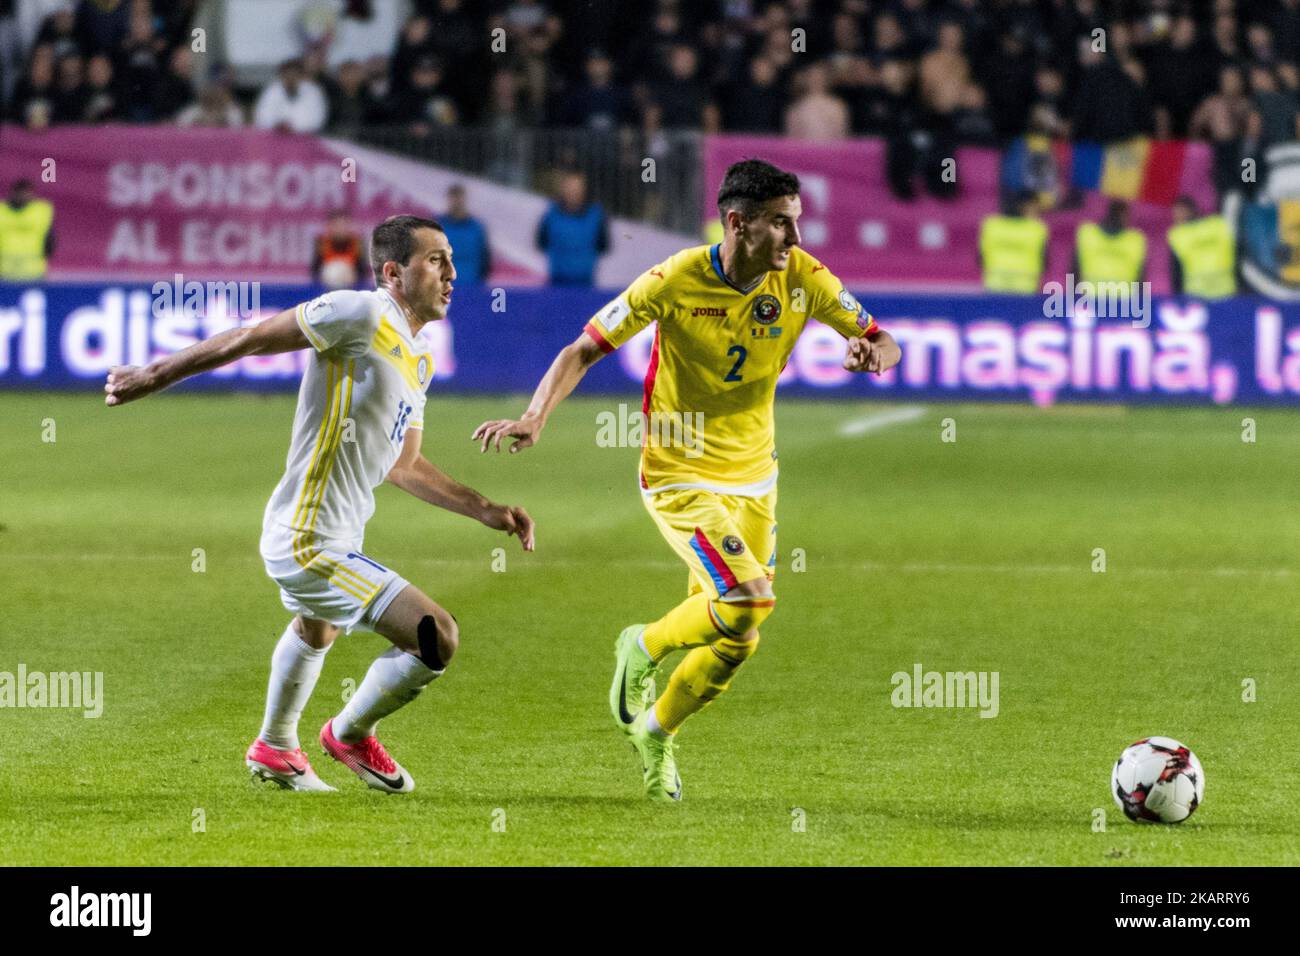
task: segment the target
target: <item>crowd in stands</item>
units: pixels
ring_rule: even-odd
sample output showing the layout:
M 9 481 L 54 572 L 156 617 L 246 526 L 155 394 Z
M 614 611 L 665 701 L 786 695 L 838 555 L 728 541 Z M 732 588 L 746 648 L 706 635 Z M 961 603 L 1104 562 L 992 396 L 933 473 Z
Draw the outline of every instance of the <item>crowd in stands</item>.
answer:
M 1027 132 L 1108 143 L 1139 134 L 1210 141 L 1227 170 L 1233 157 L 1297 137 L 1300 111 L 1300 0 L 689 0 L 410 0 L 412 13 L 393 40 L 391 55 L 329 66 L 329 50 L 322 44 L 294 52 L 263 89 L 245 89 L 229 67 L 197 77 L 188 31 L 202 0 L 32 0 L 55 6 L 20 59 L 19 79 L 7 89 L 6 118 L 33 128 L 55 123 L 148 122 L 350 133 L 367 126 L 399 126 L 418 138 L 446 127 L 636 129 L 678 128 L 782 134 L 817 142 L 859 135 L 884 136 L 901 180 L 924 161 L 922 153 L 949 155 L 958 144 L 1000 144 Z M 347 13 L 366 16 L 370 0 L 349 0 Z M 11 12 L 20 0 L 0 0 L 0 18 Z M 504 51 L 491 49 L 496 29 L 504 31 Z

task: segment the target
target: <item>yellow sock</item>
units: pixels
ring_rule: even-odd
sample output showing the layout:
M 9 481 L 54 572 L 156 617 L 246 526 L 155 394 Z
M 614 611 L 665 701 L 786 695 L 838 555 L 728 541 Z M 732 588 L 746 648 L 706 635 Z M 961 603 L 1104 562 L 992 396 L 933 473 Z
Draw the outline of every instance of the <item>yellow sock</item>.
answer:
M 753 640 L 747 641 L 720 638 L 708 646 L 694 648 L 682 660 L 672 674 L 667 687 L 654 705 L 655 717 L 660 726 L 668 733 L 675 733 L 688 717 L 702 709 L 727 689 L 735 672 L 758 647 L 757 633 Z
M 699 647 L 722 639 L 737 638 L 754 629 L 771 614 L 775 603 L 774 596 L 758 597 L 743 595 L 710 599 L 705 592 L 696 592 L 663 617 L 647 626 L 643 636 L 644 644 L 652 659 L 658 663 L 675 649 Z
M 670 611 L 663 617 L 647 626 L 643 636 L 644 644 L 652 659 L 658 662 L 676 649 L 701 646 L 714 639 L 718 635 L 710 620 L 708 595 L 702 591 L 692 595 Z

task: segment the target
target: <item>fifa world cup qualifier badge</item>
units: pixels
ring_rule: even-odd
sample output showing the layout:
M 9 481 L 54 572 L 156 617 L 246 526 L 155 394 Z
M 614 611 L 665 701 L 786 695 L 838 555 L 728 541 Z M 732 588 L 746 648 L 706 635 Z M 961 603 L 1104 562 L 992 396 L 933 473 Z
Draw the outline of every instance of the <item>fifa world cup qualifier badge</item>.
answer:
M 781 304 L 777 298 L 769 294 L 761 294 L 753 301 L 752 314 L 755 321 L 764 326 L 772 325 L 779 319 L 781 312 Z

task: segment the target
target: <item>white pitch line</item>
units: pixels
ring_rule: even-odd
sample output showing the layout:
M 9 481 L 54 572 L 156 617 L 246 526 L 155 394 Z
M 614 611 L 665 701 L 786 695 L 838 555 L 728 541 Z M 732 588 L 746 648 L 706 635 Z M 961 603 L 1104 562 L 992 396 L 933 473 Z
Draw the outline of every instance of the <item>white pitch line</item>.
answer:
M 817 560 L 817 570 L 888 572 L 907 574 L 985 574 L 1008 575 L 1041 574 L 1083 575 L 1092 574 L 1089 561 L 1072 564 L 908 562 L 897 563 Z M 0 561 L 31 563 L 101 562 L 107 565 L 124 562 L 174 562 L 188 570 L 191 559 L 189 553 L 147 553 L 139 554 L 87 553 L 72 554 L 0 552 Z M 1193 576 L 1290 578 L 1300 576 L 1300 569 L 1282 567 L 1262 568 L 1213 567 L 1114 567 L 1106 573 L 1110 576 Z M 616 559 L 599 561 L 600 566 L 653 570 L 670 570 L 684 567 L 680 561 L 661 559 Z M 475 558 L 409 558 L 400 563 L 411 565 L 482 567 L 489 562 L 489 556 Z M 528 570 L 539 571 L 555 568 L 588 568 L 594 566 L 590 559 L 548 558 L 544 566 L 538 565 Z M 232 559 L 247 565 L 261 565 L 261 558 L 255 552 Z
M 903 406 L 873 413 L 844 423 L 838 429 L 839 435 L 847 437 L 855 437 L 892 425 L 913 421 L 923 416 L 927 409 L 923 406 Z

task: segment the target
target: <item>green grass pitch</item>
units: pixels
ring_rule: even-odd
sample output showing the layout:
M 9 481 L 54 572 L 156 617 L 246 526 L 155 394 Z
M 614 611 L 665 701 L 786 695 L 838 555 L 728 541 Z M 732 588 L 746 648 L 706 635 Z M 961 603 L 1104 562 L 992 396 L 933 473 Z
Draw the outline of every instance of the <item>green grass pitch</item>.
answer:
M 614 637 L 625 624 L 654 619 L 684 596 L 686 575 L 638 502 L 634 448 L 598 448 L 596 415 L 620 400 L 574 399 L 561 407 L 537 447 L 519 456 L 479 456 L 468 435 L 482 419 L 519 413 L 524 398 L 431 398 L 424 447 L 429 458 L 496 500 L 525 504 L 538 522 L 538 552 L 383 487 L 366 549 L 458 614 L 464 642 L 449 675 L 382 727 L 382 737 L 419 783 L 409 797 L 379 795 L 319 752 L 315 734 L 384 643 L 369 633 L 338 640 L 300 728 L 306 750 L 338 794 L 292 794 L 250 782 L 241 759 L 259 725 L 271 648 L 288 619 L 256 553 L 263 507 L 283 467 L 293 397 L 165 395 L 111 411 L 95 395 L 5 394 L 0 417 L 0 671 L 103 671 L 105 704 L 99 720 L 58 709 L 0 709 L 0 864 L 91 865 L 706 864 L 1215 865 L 1300 863 L 1300 796 L 1294 784 L 1300 565 L 1300 414 L 1294 411 L 929 405 L 916 418 L 845 438 L 839 427 L 891 406 L 777 400 L 781 466 L 779 604 L 755 656 L 724 699 L 688 723 L 679 740 L 685 803 L 667 808 L 642 802 L 637 761 L 605 709 Z M 1206 803 L 1185 826 L 1141 827 L 1122 819 L 1108 791 L 1110 765 L 1130 741 L 1153 733 L 1174 736 L 1195 749 L 1207 772 Z M 924 670 L 998 672 L 1000 710 L 893 708 L 891 674 Z M 941 442 L 942 419 L 955 419 L 957 442 Z M 1245 416 L 1257 420 L 1257 441 L 1242 442 Z M 505 548 L 506 571 L 492 571 L 496 547 Z M 1096 548 L 1105 549 L 1106 572 L 1092 571 Z

